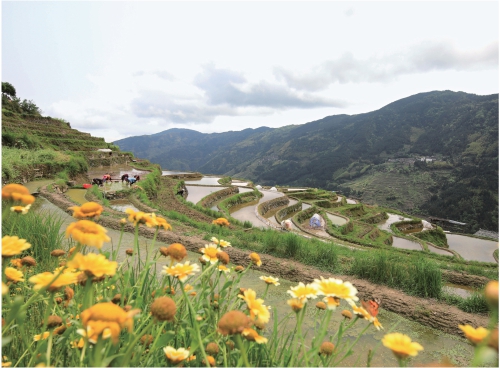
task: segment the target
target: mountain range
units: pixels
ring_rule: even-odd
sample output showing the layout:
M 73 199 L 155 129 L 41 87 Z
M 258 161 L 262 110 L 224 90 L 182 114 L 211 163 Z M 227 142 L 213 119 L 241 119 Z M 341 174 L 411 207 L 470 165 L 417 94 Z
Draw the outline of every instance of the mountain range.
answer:
M 347 192 L 369 202 L 387 205 L 411 212 L 429 214 L 467 222 L 471 231 L 480 227 L 498 231 L 498 94 L 484 96 L 452 91 L 433 91 L 410 96 L 394 102 L 375 111 L 356 115 L 335 115 L 304 124 L 273 128 L 262 127 L 243 131 L 206 134 L 186 129 L 171 129 L 152 135 L 131 137 L 113 142 L 122 149 L 161 165 L 166 170 L 183 170 L 245 178 L 262 185 L 288 185 L 316 187 Z M 409 180 L 428 175 L 424 185 L 416 185 L 417 195 L 398 191 L 397 185 L 378 194 L 370 195 L 370 185 L 381 172 L 391 172 Z

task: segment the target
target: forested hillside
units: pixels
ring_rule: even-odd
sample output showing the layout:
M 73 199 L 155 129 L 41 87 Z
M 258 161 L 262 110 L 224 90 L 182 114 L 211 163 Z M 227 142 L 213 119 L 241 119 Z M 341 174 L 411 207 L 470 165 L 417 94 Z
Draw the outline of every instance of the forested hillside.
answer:
M 391 201 L 391 206 L 415 213 L 434 215 L 468 223 L 471 231 L 481 228 L 497 230 L 498 190 L 498 95 L 480 96 L 461 92 L 435 91 L 404 98 L 373 112 L 355 115 L 336 115 L 306 124 L 275 129 L 265 128 L 235 132 L 208 134 L 179 129 L 170 130 L 150 136 L 132 137 L 115 142 L 122 150 L 128 150 L 159 164 L 166 169 L 196 170 L 205 173 L 221 174 L 244 177 L 265 185 L 301 185 L 350 192 L 362 199 L 377 203 L 382 200 Z M 387 184 L 370 197 L 370 181 L 376 174 L 390 172 L 403 179 L 400 186 Z M 400 190 L 404 183 L 408 189 Z

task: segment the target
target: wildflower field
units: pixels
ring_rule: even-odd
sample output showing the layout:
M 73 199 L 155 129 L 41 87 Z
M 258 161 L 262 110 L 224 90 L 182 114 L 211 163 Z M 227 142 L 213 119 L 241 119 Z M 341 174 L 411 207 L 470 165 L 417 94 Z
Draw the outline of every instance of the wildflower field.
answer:
M 345 366 L 346 359 L 355 353 L 362 334 L 369 329 L 379 330 L 382 348 L 394 352 L 394 365 L 406 366 L 426 347 L 396 331 L 386 331 L 377 318 L 378 302 L 360 300 L 355 286 L 339 279 L 321 277 L 308 284 L 300 283 L 288 290 L 288 314 L 277 314 L 276 306 L 266 303 L 267 292 L 281 281 L 273 276 L 262 276 L 260 281 L 267 286 L 261 296 L 255 290 L 240 288 L 240 280 L 251 268 L 263 265 L 258 253 L 250 253 L 248 266 L 233 265 L 225 249 L 231 246 L 230 242 L 214 236 L 201 250 L 198 262 L 186 261 L 187 251 L 182 244 L 174 243 L 166 247 L 155 245 L 156 234 L 147 250 L 140 249 L 138 239 L 139 227 L 144 226 L 163 231 L 172 229 L 167 220 L 154 214 L 127 210 L 127 216 L 121 220 L 123 224 L 132 223 L 135 227 L 135 247 L 125 250 L 127 258 L 119 262 L 120 243 L 112 251 L 103 251 L 103 245 L 110 241 L 106 229 L 95 222 L 103 212 L 102 206 L 93 202 L 71 207 L 75 221 L 60 233 L 61 223 L 55 219 L 38 215 L 30 209 L 35 200 L 22 185 L 8 184 L 2 190 L 2 366 L 63 366 L 68 367 L 91 366 L 232 366 Z M 498 282 L 492 281 L 486 286 L 485 295 L 490 307 L 490 325 L 476 328 L 468 325 L 457 326 L 476 348 L 470 366 L 481 366 L 494 359 L 498 363 Z M 312 337 L 303 332 L 304 318 L 312 318 L 307 309 L 314 308 L 317 328 Z M 354 339 L 345 339 L 347 332 L 356 324 L 363 324 L 362 332 Z M 342 314 L 343 319 L 336 330 L 328 329 L 333 314 Z M 162 257 L 169 262 L 159 273 L 155 263 Z M 220 218 L 213 222 L 222 228 L 229 225 L 228 219 Z M 370 351 L 363 359 L 369 366 L 374 353 Z

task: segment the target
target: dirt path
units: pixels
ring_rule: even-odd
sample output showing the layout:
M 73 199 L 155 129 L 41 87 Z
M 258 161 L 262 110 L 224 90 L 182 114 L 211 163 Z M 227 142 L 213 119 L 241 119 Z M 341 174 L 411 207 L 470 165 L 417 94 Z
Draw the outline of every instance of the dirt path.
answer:
M 461 335 L 458 328 L 458 324 L 468 324 L 475 327 L 482 326 L 487 326 L 488 320 L 487 316 L 468 313 L 462 311 L 455 307 L 440 302 L 434 299 L 426 299 L 410 296 L 400 291 L 349 276 L 332 274 L 294 261 L 278 258 L 269 255 L 261 254 L 262 264 L 260 270 L 275 276 L 292 281 L 308 283 L 323 276 L 324 278 L 335 277 L 352 283 L 358 290 L 360 299 L 366 299 L 372 297 L 382 298 L 382 308 L 396 313 L 408 319 L 414 320 L 424 325 L 455 335 Z M 183 244 L 188 250 L 196 252 L 206 244 L 205 240 L 195 236 L 184 236 L 173 231 L 160 231 L 157 239 L 168 243 L 178 242 Z M 49 193 L 45 187 L 40 189 L 40 194 L 54 204 L 65 211 L 74 204 L 62 195 L 55 193 Z M 181 212 L 189 216 L 185 211 L 189 212 L 193 211 L 194 218 L 200 221 L 211 219 L 179 203 L 175 198 L 171 198 L 165 193 L 162 198 L 172 206 L 166 207 L 175 210 L 182 206 Z M 250 262 L 248 256 L 250 252 L 232 247 L 227 250 L 233 264 L 245 266 Z M 102 216 L 98 222 L 103 226 L 119 230 L 122 226 L 118 219 Z M 145 237 L 152 238 L 156 230 L 141 226 L 139 233 Z M 483 284 L 488 280 L 483 277 L 467 275 L 469 282 L 476 284 Z M 457 272 L 445 272 L 446 277 L 454 279 L 463 281 L 464 275 Z M 123 228 L 130 233 L 134 231 L 133 225 L 128 224 Z M 150 210 L 142 204 L 143 210 Z

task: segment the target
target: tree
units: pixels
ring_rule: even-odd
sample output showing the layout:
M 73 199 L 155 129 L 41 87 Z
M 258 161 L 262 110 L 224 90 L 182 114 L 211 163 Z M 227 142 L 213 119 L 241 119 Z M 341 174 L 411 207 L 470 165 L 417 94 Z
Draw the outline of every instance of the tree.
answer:
M 25 113 L 33 115 L 39 115 L 41 114 L 41 110 L 39 108 L 32 100 L 28 100 L 24 99 L 20 104 L 21 108 Z
M 16 91 L 13 85 L 7 82 L 2 82 L 2 94 L 3 94 L 7 95 L 12 98 L 16 97 Z

